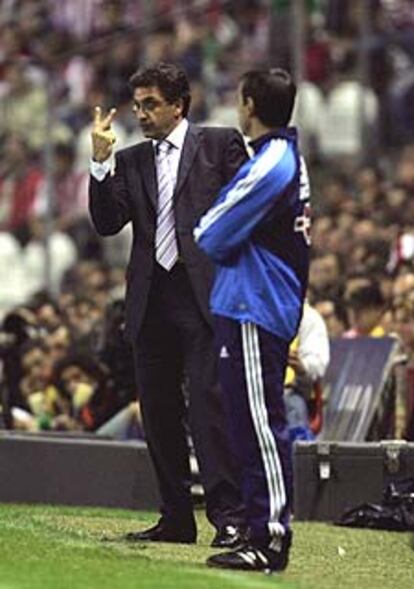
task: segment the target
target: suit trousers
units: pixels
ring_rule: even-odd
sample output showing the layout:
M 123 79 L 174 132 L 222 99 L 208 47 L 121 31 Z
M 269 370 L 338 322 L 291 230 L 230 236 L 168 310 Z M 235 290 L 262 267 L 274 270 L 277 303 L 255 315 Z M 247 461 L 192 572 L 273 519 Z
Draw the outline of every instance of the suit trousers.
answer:
M 252 541 L 260 545 L 269 545 L 273 539 L 283 537 L 289 525 L 292 497 L 292 449 L 284 402 L 284 382 L 289 344 L 254 323 L 243 323 L 224 317 L 216 317 L 216 343 L 219 360 L 219 376 L 225 395 L 228 420 L 233 450 L 236 455 L 241 475 L 241 485 L 246 514 L 246 519 Z
M 211 326 L 207 324 L 198 307 L 184 264 L 179 261 L 169 273 L 156 263 L 150 290 L 144 321 L 133 347 L 136 369 L 138 389 L 146 438 L 157 476 L 162 500 L 161 515 L 173 523 L 178 522 L 182 526 L 193 521 L 193 511 L 186 424 L 189 424 L 205 493 L 207 518 L 218 528 L 228 524 L 239 525 L 244 523 L 244 511 L 242 506 L 240 488 L 229 447 L 229 438 L 225 423 L 222 395 L 217 380 L 217 365 L 214 348 L 214 334 Z M 186 403 L 183 392 L 184 378 L 187 386 L 188 398 Z

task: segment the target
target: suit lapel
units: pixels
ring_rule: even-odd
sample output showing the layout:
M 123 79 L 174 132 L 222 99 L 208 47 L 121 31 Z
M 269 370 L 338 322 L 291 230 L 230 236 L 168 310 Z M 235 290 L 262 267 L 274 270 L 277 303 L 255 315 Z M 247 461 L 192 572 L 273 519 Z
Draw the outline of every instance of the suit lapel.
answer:
M 190 124 L 186 134 L 180 160 L 178 171 L 176 186 L 174 193 L 174 199 L 177 199 L 190 171 L 192 164 L 200 143 L 201 137 L 201 129 L 191 124 Z M 158 198 L 157 189 L 156 171 L 153 146 L 151 141 L 148 141 L 143 144 L 139 162 L 140 172 L 142 178 L 149 197 L 155 208 L 157 208 L 157 202 Z
M 140 159 L 140 171 L 149 197 L 155 208 L 157 208 L 157 189 L 156 172 L 153 146 L 151 141 L 147 141 L 142 147 L 142 151 Z
M 191 124 L 190 124 L 185 138 L 180 160 L 178 171 L 176 186 L 174 194 L 175 201 L 179 196 L 190 170 L 201 140 L 201 129 Z

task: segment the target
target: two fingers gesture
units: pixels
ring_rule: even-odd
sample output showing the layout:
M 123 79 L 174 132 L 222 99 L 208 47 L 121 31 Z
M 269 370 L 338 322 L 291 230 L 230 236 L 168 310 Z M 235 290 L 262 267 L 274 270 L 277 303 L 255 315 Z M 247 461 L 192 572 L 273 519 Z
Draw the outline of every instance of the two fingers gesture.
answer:
M 115 134 L 111 128 L 112 122 L 116 113 L 116 109 L 112 108 L 104 117 L 101 107 L 95 106 L 94 117 L 91 136 L 92 136 L 92 156 L 95 161 L 102 162 L 109 158 L 112 153 L 112 147 L 116 140 Z

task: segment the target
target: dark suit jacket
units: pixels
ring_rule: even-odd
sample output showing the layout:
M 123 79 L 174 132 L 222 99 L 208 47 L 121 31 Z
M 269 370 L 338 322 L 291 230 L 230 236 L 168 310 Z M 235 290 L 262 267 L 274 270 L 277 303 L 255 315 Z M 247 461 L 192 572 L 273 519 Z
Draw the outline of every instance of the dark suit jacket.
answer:
M 117 152 L 115 176 L 108 175 L 101 183 L 90 177 L 90 211 L 94 225 L 98 233 L 103 236 L 115 234 L 130 220 L 133 225 L 133 244 L 127 272 L 126 321 L 126 334 L 131 340 L 137 333 L 144 316 L 154 265 L 154 243 L 156 223 L 157 193 L 156 173 L 152 141 L 147 141 Z M 247 155 L 242 137 L 236 130 L 227 128 L 200 127 L 190 124 L 186 136 L 180 161 L 174 199 L 176 227 L 181 257 L 185 264 L 196 299 L 206 320 L 211 323 L 209 308 L 209 297 L 214 275 L 212 264 L 193 241 L 193 229 L 199 219 L 214 201 L 221 187 L 228 182 L 246 159 Z

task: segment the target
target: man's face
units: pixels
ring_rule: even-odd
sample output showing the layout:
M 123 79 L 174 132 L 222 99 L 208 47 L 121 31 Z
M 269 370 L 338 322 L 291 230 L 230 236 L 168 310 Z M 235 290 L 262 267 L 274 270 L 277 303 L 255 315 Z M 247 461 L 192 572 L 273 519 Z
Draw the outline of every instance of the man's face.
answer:
M 329 254 L 315 259 L 311 263 L 309 281 L 312 286 L 317 290 L 326 288 L 335 285 L 339 279 L 339 271 L 338 262 L 336 257 Z
M 45 352 L 40 348 L 34 348 L 24 354 L 21 362 L 24 376 L 30 379 L 33 388 L 41 389 L 47 384 L 48 368 L 48 359 L 45 355 Z
M 336 315 L 334 302 L 328 299 L 326 300 L 322 300 L 315 304 L 315 308 L 320 314 L 324 320 L 330 337 L 340 337 L 345 330 L 345 326 L 341 319 Z
M 49 357 L 55 361 L 65 356 L 70 346 L 71 342 L 71 338 L 69 330 L 66 326 L 62 325 L 46 337 L 46 341 L 49 353 Z
M 140 125 L 145 136 L 152 139 L 160 140 L 166 137 L 182 119 L 182 103 L 181 102 L 171 104 L 166 102 L 158 87 L 155 86 L 151 87 L 139 87 L 134 90 L 133 99 L 134 104 L 133 109 L 138 119 Z

